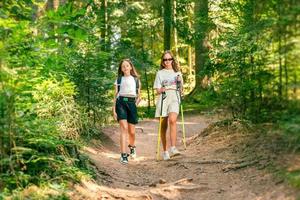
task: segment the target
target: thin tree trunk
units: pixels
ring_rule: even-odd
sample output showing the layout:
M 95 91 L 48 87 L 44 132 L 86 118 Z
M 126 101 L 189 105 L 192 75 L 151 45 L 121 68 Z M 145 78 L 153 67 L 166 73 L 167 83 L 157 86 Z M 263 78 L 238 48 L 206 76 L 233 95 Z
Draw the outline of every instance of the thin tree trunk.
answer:
M 172 14 L 172 5 L 171 0 L 164 0 L 164 50 L 171 50 L 171 32 Z
M 1 110 L 0 117 L 1 117 L 0 120 L 1 129 L 0 140 L 0 160 L 2 160 L 3 159 L 5 154 L 4 155 L 5 150 L 4 148 L 4 144 L 3 139 L 4 141 L 4 136 L 5 132 L 4 127 L 5 121 L 4 123 L 5 117 L 4 119 L 5 115 L 4 101 L 2 101 L 4 100 L 0 101 L 1 105 L 0 103 L 0 112 Z M 0 165 L 0 173 L 3 173 L 3 165 Z M 0 58 L 0 73 L 2 70 L 2 62 Z M 2 79 L 0 83 L 1 84 L 1 88 L 4 88 L 3 81 Z M 4 96 L 3 98 L 1 93 L 1 98 L 4 99 Z M 0 184 L 0 189 L 2 189 L 1 186 Z
M 101 35 L 101 39 L 103 42 L 102 46 L 101 44 L 101 48 L 104 52 L 107 48 L 106 49 L 107 41 L 106 43 L 107 39 L 107 16 L 108 18 L 107 13 L 107 0 L 101 0 L 100 15 L 100 23 Z
M 278 55 L 279 73 L 279 77 L 278 94 L 279 98 L 282 99 L 282 77 L 283 73 L 282 64 L 282 40 L 281 36 L 282 32 L 282 26 L 280 25 L 281 21 L 281 6 L 283 5 L 278 5 L 278 26 L 277 24 L 278 32 Z
M 287 42 L 286 39 L 287 41 L 286 35 L 284 35 L 284 47 L 285 45 L 284 52 L 284 61 L 283 65 L 284 69 L 285 81 L 285 97 L 287 101 L 288 99 L 288 74 L 287 59 L 287 54 L 286 50 L 287 46 Z M 283 33 L 285 34 L 287 33 Z
M 279 39 L 278 52 L 279 56 L 278 54 L 279 58 L 279 80 L 278 91 L 278 95 L 281 100 L 282 97 L 282 74 L 283 76 L 282 70 L 283 72 L 282 68 L 282 64 L 281 51 L 282 46 L 281 41 L 281 34 L 279 31 Z
M 54 2 L 53 1 L 55 0 L 47 0 L 46 5 L 46 10 L 49 11 L 47 10 L 52 10 L 54 7 Z
M 147 70 L 148 69 L 144 68 L 145 80 L 147 92 L 148 106 L 148 113 L 150 113 L 151 104 L 150 93 L 149 89 L 148 80 Z
M 192 74 L 192 67 L 193 69 L 192 62 L 192 49 L 190 45 L 188 45 L 188 63 L 189 73 L 190 77 Z
M 153 87 L 151 87 L 152 89 L 152 94 L 153 106 L 155 106 L 155 91 Z M 150 75 L 151 81 L 152 84 L 154 81 L 154 75 L 152 75 L 151 77 Z
M 200 88 L 198 89 L 202 88 L 202 81 L 203 77 L 202 70 L 204 67 L 208 59 L 208 49 L 206 43 L 206 39 L 208 28 L 208 0 L 195 0 L 195 5 L 194 9 L 195 17 L 195 30 L 196 34 L 195 39 L 195 66 L 196 84 L 195 89 Z
M 177 11 L 176 13 L 177 5 L 177 1 L 175 0 L 173 1 L 174 5 L 173 7 L 174 7 L 173 11 L 174 15 L 174 24 L 175 22 L 174 31 L 174 45 L 176 58 L 178 59 L 178 63 L 180 59 L 178 49 L 178 44 L 177 29 Z
M 59 6 L 59 0 L 47 0 L 46 7 L 47 12 L 49 10 L 57 10 Z
M 148 103 L 148 113 L 150 113 L 150 105 L 151 101 L 150 98 L 150 93 L 148 83 L 148 79 L 147 70 L 145 66 L 143 66 L 144 70 L 145 78 L 146 87 L 147 91 Z M 145 51 L 144 42 L 144 32 L 142 28 L 141 33 L 141 39 L 142 43 L 141 41 L 142 47 L 141 46 L 142 51 L 142 55 L 144 61 L 146 59 L 145 55 L 146 55 Z
M 297 79 L 297 73 L 294 73 L 294 78 L 293 76 L 294 81 L 294 83 L 293 86 L 294 84 L 293 93 L 294 99 L 297 99 L 297 84 L 298 86 Z
M 60 0 L 59 5 L 65 5 L 67 2 L 67 0 Z

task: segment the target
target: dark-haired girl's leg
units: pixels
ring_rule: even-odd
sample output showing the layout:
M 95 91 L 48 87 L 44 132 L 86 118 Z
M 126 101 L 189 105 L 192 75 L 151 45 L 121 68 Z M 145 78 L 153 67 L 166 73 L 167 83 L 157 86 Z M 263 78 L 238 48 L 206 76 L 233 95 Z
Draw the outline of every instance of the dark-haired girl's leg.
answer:
M 126 153 L 126 136 L 128 132 L 128 125 L 127 120 L 119 120 L 120 128 L 121 132 L 120 130 L 121 134 L 120 132 L 120 149 L 121 153 Z
M 129 145 L 131 146 L 135 146 L 135 124 L 128 123 L 128 127 L 129 139 Z

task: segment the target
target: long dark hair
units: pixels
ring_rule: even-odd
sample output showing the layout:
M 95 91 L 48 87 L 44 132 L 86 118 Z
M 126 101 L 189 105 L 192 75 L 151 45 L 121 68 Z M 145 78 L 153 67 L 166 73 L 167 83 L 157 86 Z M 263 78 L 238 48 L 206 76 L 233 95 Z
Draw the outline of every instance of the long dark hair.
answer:
M 139 76 L 135 68 L 130 59 L 127 58 L 127 59 L 120 60 L 122 61 L 119 63 L 118 72 L 118 77 L 124 76 L 124 72 L 123 74 L 121 67 L 122 68 L 123 61 L 124 63 L 125 61 L 129 63 L 132 68 L 130 71 L 130 73 L 133 77 L 137 77 Z
M 163 59 L 166 54 L 169 54 L 172 58 L 173 59 L 172 62 L 172 67 L 175 72 L 178 72 L 179 70 L 179 66 L 175 58 L 171 52 L 171 51 L 168 50 L 166 51 L 162 54 L 161 59 L 160 69 L 164 69 L 165 68 Z

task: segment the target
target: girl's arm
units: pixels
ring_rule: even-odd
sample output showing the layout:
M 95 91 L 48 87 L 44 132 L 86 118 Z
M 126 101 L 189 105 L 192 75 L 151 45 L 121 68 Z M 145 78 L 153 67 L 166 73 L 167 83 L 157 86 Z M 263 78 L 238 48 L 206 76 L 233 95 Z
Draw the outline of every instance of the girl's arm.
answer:
M 116 103 L 118 92 L 118 87 L 119 86 L 115 85 L 115 92 L 113 102 L 112 113 L 113 111 L 113 117 L 116 121 L 117 119 L 116 107 Z
M 164 86 L 163 88 L 162 85 L 161 80 L 159 76 L 159 72 L 157 72 L 156 75 L 153 87 L 154 87 L 155 90 L 156 88 L 156 93 L 159 94 L 163 93 L 165 90 Z

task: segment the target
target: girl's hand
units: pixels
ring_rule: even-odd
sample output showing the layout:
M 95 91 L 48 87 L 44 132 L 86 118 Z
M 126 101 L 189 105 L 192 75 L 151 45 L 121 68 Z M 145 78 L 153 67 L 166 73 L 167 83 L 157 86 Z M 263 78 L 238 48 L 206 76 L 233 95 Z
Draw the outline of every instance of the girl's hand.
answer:
M 139 103 L 140 103 L 141 99 L 142 98 L 138 97 L 135 103 L 136 105 L 137 107 Z
M 159 92 L 160 94 L 166 91 L 166 88 L 165 87 L 161 87 L 159 90 Z

